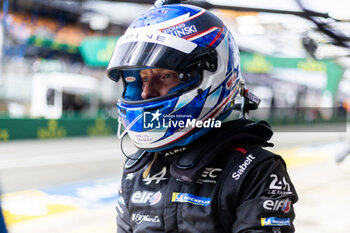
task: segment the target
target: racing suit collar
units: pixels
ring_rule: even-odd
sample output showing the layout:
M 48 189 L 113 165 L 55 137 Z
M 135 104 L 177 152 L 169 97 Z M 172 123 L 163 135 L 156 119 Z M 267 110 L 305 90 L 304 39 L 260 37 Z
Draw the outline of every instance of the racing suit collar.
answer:
M 170 168 L 170 173 L 175 177 L 185 182 L 191 183 L 195 181 L 207 165 L 208 164 L 220 155 L 223 150 L 231 149 L 238 146 L 250 144 L 264 147 L 269 146 L 273 146 L 273 144 L 268 142 L 273 133 L 268 123 L 264 122 L 258 122 L 256 123 L 252 121 L 244 119 L 238 119 L 240 120 L 231 121 L 223 124 L 221 128 L 213 130 L 209 133 L 203 136 L 188 146 L 188 149 L 186 149 L 176 162 L 173 163 Z

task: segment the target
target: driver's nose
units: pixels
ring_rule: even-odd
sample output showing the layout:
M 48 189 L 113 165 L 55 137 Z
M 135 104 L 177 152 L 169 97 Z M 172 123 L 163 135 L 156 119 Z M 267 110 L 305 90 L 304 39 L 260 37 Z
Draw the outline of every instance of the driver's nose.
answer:
M 155 76 L 150 76 L 147 81 L 143 85 L 143 89 L 141 95 L 142 99 L 148 99 L 156 97 L 158 97 L 162 94 L 160 94 L 159 86 L 157 82 L 157 78 L 153 77 Z

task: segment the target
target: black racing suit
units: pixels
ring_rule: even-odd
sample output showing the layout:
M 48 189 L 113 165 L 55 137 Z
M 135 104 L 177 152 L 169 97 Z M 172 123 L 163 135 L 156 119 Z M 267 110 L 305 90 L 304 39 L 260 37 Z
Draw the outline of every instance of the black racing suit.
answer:
M 268 125 L 264 123 L 255 123 L 245 120 L 238 120 L 223 124 L 225 129 L 236 130 L 229 143 L 222 144 L 228 137 L 214 131 L 196 141 L 194 146 L 202 148 L 216 140 L 215 156 L 210 158 L 202 157 L 200 161 L 196 166 L 203 167 L 190 179 L 181 179 L 181 169 L 174 167 L 189 149 L 184 149 L 171 150 L 160 153 L 147 153 L 148 161 L 137 169 L 125 169 L 123 176 L 116 208 L 118 213 L 117 221 L 118 227 L 118 232 L 186 232 L 190 233 L 199 232 L 209 233 L 214 232 L 274 232 L 294 232 L 293 221 L 295 217 L 293 205 L 298 199 L 295 189 L 287 173 L 285 163 L 281 157 L 263 149 L 262 146 L 272 145 L 266 142 L 272 135 Z M 189 171 L 184 170 L 183 174 Z

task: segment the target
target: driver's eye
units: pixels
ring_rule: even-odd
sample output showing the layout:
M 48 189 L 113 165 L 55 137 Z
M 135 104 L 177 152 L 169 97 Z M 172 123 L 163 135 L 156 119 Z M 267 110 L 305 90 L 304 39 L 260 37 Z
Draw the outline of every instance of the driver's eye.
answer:
M 177 74 L 175 73 L 164 73 L 166 74 L 162 74 L 161 77 L 162 79 L 166 79 L 175 78 L 177 77 Z
M 172 76 L 172 75 L 168 73 L 169 74 L 166 74 L 165 73 L 164 78 L 171 78 Z

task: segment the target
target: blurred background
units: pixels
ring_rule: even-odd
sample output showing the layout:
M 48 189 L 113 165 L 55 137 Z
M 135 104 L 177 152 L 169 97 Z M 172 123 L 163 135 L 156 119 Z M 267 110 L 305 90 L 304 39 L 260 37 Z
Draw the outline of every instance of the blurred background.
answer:
M 123 88 L 107 78 L 105 70 L 116 42 L 133 20 L 151 7 L 154 1 L 150 0 L 113 1 L 85 0 L 1 0 L 0 25 L 0 176 L 1 204 L 9 232 L 115 232 L 115 218 L 114 203 L 124 158 L 121 153 L 116 133 L 118 127 L 116 104 Z M 262 99 L 259 110 L 251 114 L 251 118 L 267 120 L 277 132 L 272 140 L 277 146 L 272 150 L 284 156 L 301 199 L 297 205 L 297 232 L 347 232 L 350 226 L 346 212 L 350 207 L 347 198 L 350 194 L 350 160 L 345 157 L 350 149 L 350 138 L 347 119 L 350 113 L 350 16 L 348 12 L 349 3 L 345 0 L 322 1 L 310 0 L 231 0 L 189 1 L 206 8 L 221 17 L 234 36 L 240 48 L 242 74 L 250 90 Z

